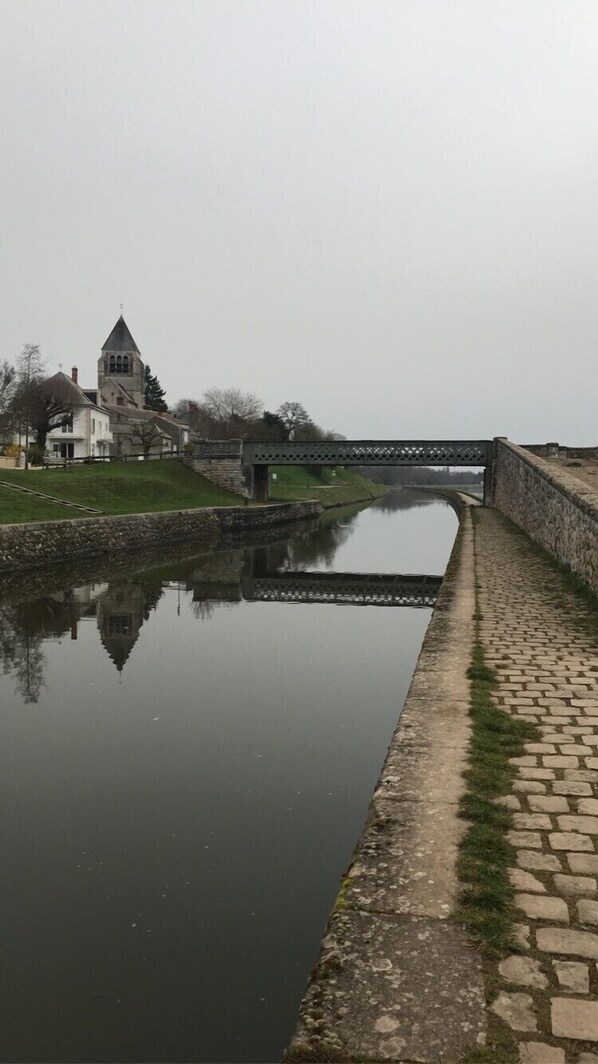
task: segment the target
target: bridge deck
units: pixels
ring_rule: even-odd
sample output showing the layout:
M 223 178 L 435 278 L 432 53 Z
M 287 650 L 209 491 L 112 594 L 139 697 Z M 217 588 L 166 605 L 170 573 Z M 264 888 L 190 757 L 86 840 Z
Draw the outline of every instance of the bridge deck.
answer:
M 301 572 L 244 578 L 242 586 L 243 597 L 251 601 L 389 606 L 420 607 L 433 607 L 443 578 L 438 576 Z
M 242 459 L 244 465 L 342 465 L 487 466 L 491 463 L 492 443 L 487 440 L 463 441 L 417 441 L 343 440 L 339 441 L 315 441 L 249 442 L 243 444 Z

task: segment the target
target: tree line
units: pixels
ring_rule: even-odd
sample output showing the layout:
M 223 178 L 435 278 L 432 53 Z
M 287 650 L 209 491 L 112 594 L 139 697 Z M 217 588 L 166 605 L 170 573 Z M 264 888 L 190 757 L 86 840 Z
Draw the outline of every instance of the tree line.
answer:
M 199 400 L 187 399 L 180 400 L 173 409 L 174 415 L 185 422 L 195 436 L 201 439 L 235 439 L 276 442 L 290 440 L 339 440 L 345 438 L 338 433 L 325 430 L 316 424 L 301 403 L 294 401 L 283 402 L 275 411 L 265 410 L 262 402 L 256 395 L 234 388 L 209 388 Z

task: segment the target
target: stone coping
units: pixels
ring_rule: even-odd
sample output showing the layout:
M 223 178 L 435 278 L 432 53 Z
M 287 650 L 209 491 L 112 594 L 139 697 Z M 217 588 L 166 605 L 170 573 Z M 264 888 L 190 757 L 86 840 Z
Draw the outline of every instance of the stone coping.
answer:
M 474 639 L 475 580 L 471 512 L 464 498 L 458 534 L 401 715 L 376 786 L 367 819 L 328 923 L 319 959 L 311 975 L 295 1031 L 285 1057 L 286 1061 L 455 1061 L 470 1044 L 483 1040 L 486 1027 L 482 967 L 479 953 L 470 943 L 465 929 L 450 918 L 458 899 L 457 850 L 465 826 L 458 816 L 470 732 L 468 668 Z
M 520 460 L 532 468 L 553 487 L 575 504 L 584 512 L 598 520 L 598 492 L 589 487 L 585 488 L 583 484 L 579 479 L 568 473 L 555 470 L 553 466 L 547 466 L 546 460 L 539 457 L 522 447 L 504 438 L 500 438 L 496 441 L 498 446 L 510 451 Z
M 257 503 L 252 505 L 201 507 L 186 509 L 147 511 L 119 514 L 102 514 L 98 511 L 96 516 L 81 518 L 67 518 L 49 521 L 9 523 L 0 525 L 0 540 L 4 529 L 32 529 L 49 528 L 60 525 L 66 526 L 84 525 L 94 522 L 114 522 L 124 519 L 167 517 L 174 515 L 181 516 L 190 516 L 200 514 L 227 514 L 237 517 L 251 513 L 259 513 L 275 511 L 279 512 L 284 508 L 292 508 L 307 503 L 312 503 L 316 509 L 317 513 L 321 512 L 321 507 L 317 500 L 302 500 L 298 502 Z M 75 505 L 62 500 L 67 505 Z

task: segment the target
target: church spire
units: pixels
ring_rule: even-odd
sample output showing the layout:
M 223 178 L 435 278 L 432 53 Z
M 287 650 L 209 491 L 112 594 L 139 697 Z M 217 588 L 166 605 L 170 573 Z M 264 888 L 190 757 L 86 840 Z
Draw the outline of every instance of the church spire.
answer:
M 106 351 L 135 353 L 140 354 L 138 347 L 126 323 L 122 313 L 101 349 L 102 352 Z

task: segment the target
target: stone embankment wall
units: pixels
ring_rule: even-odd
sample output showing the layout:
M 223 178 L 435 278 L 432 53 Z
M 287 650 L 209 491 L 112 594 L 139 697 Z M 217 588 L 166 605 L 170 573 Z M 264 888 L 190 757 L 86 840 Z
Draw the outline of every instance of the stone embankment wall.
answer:
M 189 465 L 194 471 L 224 490 L 246 497 L 251 497 L 251 470 L 241 466 L 238 458 L 231 457 L 214 460 L 194 458 L 185 460 L 185 464 Z
M 598 446 L 588 447 L 574 447 L 563 445 L 556 443 L 547 443 L 545 444 L 527 444 L 523 445 L 525 450 L 529 451 L 539 457 L 549 457 L 581 459 L 593 459 L 598 458 Z
M 20 568 L 39 566 L 121 552 L 152 550 L 174 543 L 185 542 L 206 547 L 219 543 L 224 536 L 250 532 L 260 536 L 285 523 L 317 516 L 323 508 L 316 501 L 307 501 L 250 507 L 220 507 L 32 523 L 0 526 L 0 573 Z
M 496 444 L 493 499 L 495 507 L 518 524 L 535 541 L 584 580 L 593 590 L 598 592 L 598 493 L 573 476 L 556 470 L 531 452 L 504 439 L 499 439 Z

